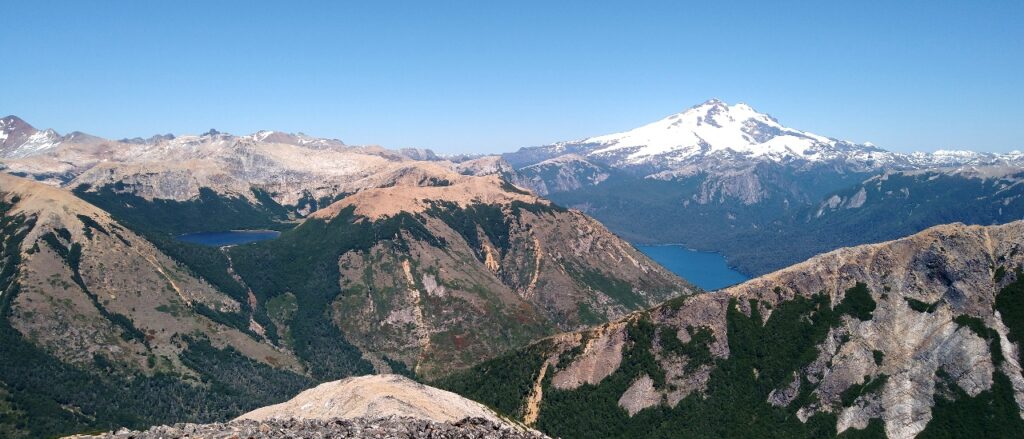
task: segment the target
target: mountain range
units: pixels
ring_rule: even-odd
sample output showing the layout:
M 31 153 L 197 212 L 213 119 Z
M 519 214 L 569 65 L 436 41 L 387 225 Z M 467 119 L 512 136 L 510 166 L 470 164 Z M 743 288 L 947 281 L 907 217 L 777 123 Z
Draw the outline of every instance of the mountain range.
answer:
M 240 433 L 291 436 L 296 429 L 421 435 L 428 430 L 453 435 L 490 431 L 501 437 L 532 437 L 542 433 L 555 437 L 1018 437 L 1024 434 L 1024 385 L 1020 341 L 1024 336 L 1024 208 L 1021 203 L 1022 153 L 947 152 L 903 154 L 792 129 L 746 105 L 713 100 L 636 130 L 531 148 L 499 156 L 439 156 L 428 150 L 346 145 L 343 141 L 267 130 L 243 136 L 217 132 L 112 140 L 77 132 L 64 135 L 36 128 L 12 115 L 0 120 L 0 424 L 0 437 L 38 437 L 164 425 L 145 432 L 110 433 L 107 437 Z M 647 258 L 629 243 L 676 243 L 722 253 L 756 279 L 708 294 Z M 279 231 L 277 238 L 242 245 L 206 246 L 178 240 L 185 233 L 256 229 Z M 402 374 L 485 405 L 397 377 L 350 378 L 370 374 Z M 313 405 L 338 408 L 315 419 L 303 418 Z M 385 408 L 397 417 L 379 423 L 367 407 Z M 226 421 L 258 408 L 258 419 Z M 451 407 L 451 417 L 430 417 Z

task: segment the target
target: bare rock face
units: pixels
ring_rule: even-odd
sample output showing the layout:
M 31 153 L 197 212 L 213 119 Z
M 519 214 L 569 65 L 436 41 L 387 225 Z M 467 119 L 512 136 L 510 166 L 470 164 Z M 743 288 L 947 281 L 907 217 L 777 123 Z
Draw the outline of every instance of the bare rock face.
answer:
M 400 375 L 368 375 L 324 383 L 312 389 L 306 390 L 290 400 L 283 403 L 260 408 L 240 416 L 236 420 L 247 420 L 260 421 L 293 419 L 314 419 L 321 420 L 340 419 L 406 417 L 437 422 L 453 422 L 468 418 L 480 418 L 498 424 L 506 423 L 496 413 L 481 404 L 452 393 L 421 384 Z
M 622 395 L 618 401 L 618 405 L 626 410 L 632 416 L 644 409 L 659 404 L 664 397 L 655 387 L 652 378 L 646 375 L 643 375 L 635 381 Z
M 594 163 L 581 156 L 573 154 L 567 154 L 521 168 L 517 172 L 521 177 L 520 182 L 539 194 L 545 195 L 555 192 L 562 192 L 576 190 L 584 187 L 597 185 L 608 179 L 611 175 L 609 169 L 605 166 Z

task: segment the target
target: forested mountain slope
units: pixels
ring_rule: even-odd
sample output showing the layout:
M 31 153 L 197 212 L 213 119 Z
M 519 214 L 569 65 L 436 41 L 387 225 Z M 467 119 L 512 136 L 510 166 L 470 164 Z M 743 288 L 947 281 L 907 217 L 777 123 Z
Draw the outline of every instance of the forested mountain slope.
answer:
M 437 382 L 443 387 L 490 405 L 534 425 L 549 435 L 565 437 L 867 437 L 1018 437 L 1023 434 L 1024 378 L 1021 374 L 1021 341 L 1024 336 L 1024 221 L 1000 226 L 942 225 L 900 240 L 841 249 L 722 291 L 670 301 L 662 305 L 589 330 L 558 335 Z
M 0 282 L 0 403 L 6 409 L 2 419 L 6 435 L 36 437 L 123 425 L 140 426 L 183 419 L 212 420 L 243 410 L 279 400 L 278 391 L 295 391 L 310 384 L 297 357 L 262 340 L 252 328 L 259 326 L 248 315 L 245 302 L 222 292 L 136 234 L 112 219 L 108 214 L 62 190 L 15 177 L 0 174 L 0 208 L 2 212 L 2 274 Z

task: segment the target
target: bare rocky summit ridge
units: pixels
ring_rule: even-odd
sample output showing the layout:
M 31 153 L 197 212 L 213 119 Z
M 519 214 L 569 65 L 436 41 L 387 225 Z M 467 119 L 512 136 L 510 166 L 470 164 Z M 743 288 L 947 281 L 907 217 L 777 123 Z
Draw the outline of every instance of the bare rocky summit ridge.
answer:
M 92 190 L 115 185 L 119 191 L 150 199 L 185 201 L 197 198 L 204 187 L 219 194 L 242 197 L 256 203 L 252 188 L 268 193 L 280 205 L 296 206 L 305 198 L 317 199 L 334 197 L 368 188 L 393 186 L 403 179 L 402 187 L 410 185 L 409 174 L 422 171 L 436 174 L 440 170 L 474 176 L 499 174 L 508 177 L 514 174 L 509 164 L 492 157 L 456 163 L 439 157 L 429 150 L 390 150 L 377 146 L 351 146 L 335 139 L 316 138 L 302 134 L 265 131 L 239 136 L 212 131 L 205 134 L 110 140 L 79 133 L 61 136 L 51 130 L 41 131 L 13 116 L 0 120 L 3 144 L 0 148 L 0 166 L 5 172 L 69 188 L 88 187 Z
M 440 201 L 465 207 L 477 204 L 509 204 L 515 201 L 532 204 L 552 205 L 551 203 L 521 189 L 512 188 L 497 175 L 475 176 L 461 175 L 449 169 L 429 164 L 419 164 L 414 168 L 404 169 L 402 175 L 390 179 L 379 187 L 364 189 L 314 213 L 314 217 L 323 218 L 334 217 L 339 211 L 351 206 L 355 206 L 355 214 L 372 219 L 393 216 L 401 212 L 420 213 L 432 207 L 432 203 Z

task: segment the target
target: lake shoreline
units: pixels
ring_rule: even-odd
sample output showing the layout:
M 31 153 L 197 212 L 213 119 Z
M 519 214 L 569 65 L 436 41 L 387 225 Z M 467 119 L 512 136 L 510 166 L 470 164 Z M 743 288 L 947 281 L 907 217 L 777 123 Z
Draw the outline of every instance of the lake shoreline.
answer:
M 195 232 L 178 235 L 174 238 L 181 242 L 214 247 L 222 247 L 246 244 L 261 241 L 275 239 L 281 236 L 281 231 L 269 230 L 261 230 L 252 229 L 248 230 L 237 230 L 210 232 Z

